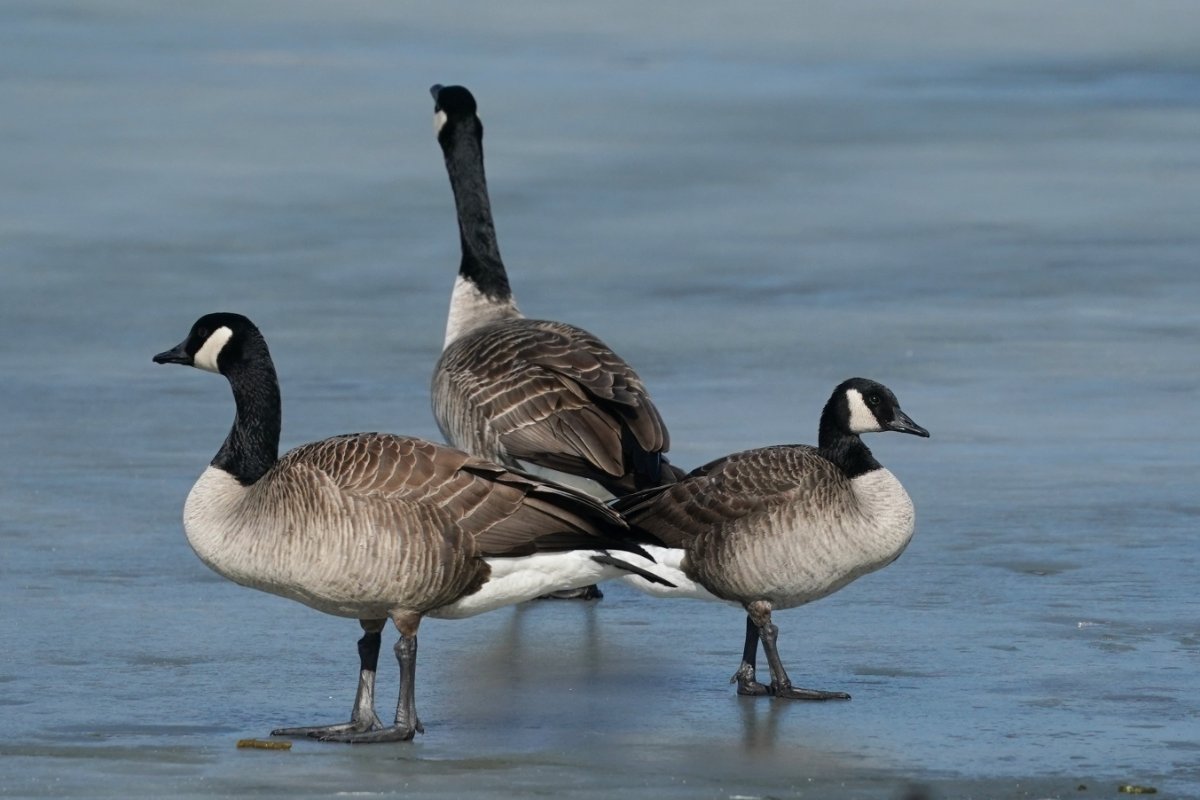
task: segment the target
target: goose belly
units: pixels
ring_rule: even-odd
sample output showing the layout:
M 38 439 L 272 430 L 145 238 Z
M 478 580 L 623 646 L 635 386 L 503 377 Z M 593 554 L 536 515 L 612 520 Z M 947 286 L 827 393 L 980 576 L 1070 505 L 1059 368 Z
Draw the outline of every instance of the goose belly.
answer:
M 755 528 L 740 531 L 722 530 L 719 535 L 698 536 L 690 562 L 697 579 L 719 596 L 744 601 L 764 598 L 780 609 L 809 603 L 841 589 L 855 579 L 888 565 L 903 552 L 913 533 L 914 519 L 911 501 L 893 477 L 874 474 L 871 481 L 855 486 L 856 494 L 867 495 L 835 515 L 825 518 L 794 510 L 757 521 Z
M 327 614 L 355 618 L 386 618 L 390 611 L 402 609 L 419 611 L 445 604 L 483 578 L 487 566 L 467 556 L 462 547 L 443 547 L 385 525 L 366 526 L 343 509 L 329 508 L 324 514 L 309 508 L 293 517 L 264 510 L 273 498 L 247 497 L 249 490 L 223 471 L 210 467 L 196 484 L 185 506 L 184 525 L 190 546 L 208 567 L 238 584 L 295 600 Z

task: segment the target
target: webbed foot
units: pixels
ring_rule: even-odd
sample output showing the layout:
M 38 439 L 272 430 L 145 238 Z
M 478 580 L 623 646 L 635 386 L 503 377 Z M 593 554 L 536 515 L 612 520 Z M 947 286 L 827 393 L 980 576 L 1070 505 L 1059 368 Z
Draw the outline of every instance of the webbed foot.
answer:
M 847 693 L 841 692 L 832 692 L 798 688 L 794 687 L 789 682 L 781 684 L 772 683 L 768 692 L 776 698 L 785 699 L 817 701 L 834 700 L 850 700 L 851 696 Z
M 423 726 L 418 720 L 415 725 L 397 725 L 362 731 L 349 730 L 321 735 L 308 734 L 321 741 L 357 744 L 411 741 L 417 732 L 424 733 Z
M 276 729 L 270 732 L 272 736 L 300 737 L 310 737 L 324 740 L 328 736 L 338 735 L 346 733 L 364 733 L 381 730 L 385 727 L 373 711 L 359 719 L 353 719 L 349 722 L 326 725 L 290 727 Z
M 756 681 L 756 668 L 747 662 L 743 662 L 728 682 L 737 684 L 737 694 L 741 696 L 763 696 L 771 694 L 771 688 Z

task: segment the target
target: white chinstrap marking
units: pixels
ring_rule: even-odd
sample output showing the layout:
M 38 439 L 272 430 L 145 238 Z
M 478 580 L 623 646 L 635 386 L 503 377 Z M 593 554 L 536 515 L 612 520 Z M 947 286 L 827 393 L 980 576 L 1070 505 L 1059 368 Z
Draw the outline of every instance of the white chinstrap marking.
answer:
M 435 135 L 439 134 L 446 124 L 448 119 L 447 114 L 443 111 L 439 110 L 434 113 L 433 122 Z
M 218 356 L 233 334 L 232 330 L 226 326 L 222 326 L 211 333 L 194 356 L 193 365 L 198 368 L 215 373 L 219 373 Z
M 883 429 L 873 412 L 870 410 L 860 392 L 856 389 L 851 388 L 846 391 L 846 396 L 850 414 L 849 423 L 849 428 L 852 433 L 858 434 L 866 432 L 879 432 Z

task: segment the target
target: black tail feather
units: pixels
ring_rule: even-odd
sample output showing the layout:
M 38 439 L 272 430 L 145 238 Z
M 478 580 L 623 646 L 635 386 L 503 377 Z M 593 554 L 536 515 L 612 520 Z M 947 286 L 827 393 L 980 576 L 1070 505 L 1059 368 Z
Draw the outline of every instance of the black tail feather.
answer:
M 651 582 L 672 588 L 676 588 L 675 584 L 668 581 L 655 574 L 621 559 L 617 558 L 606 552 L 601 554 L 593 555 L 592 559 L 598 563 L 617 567 L 643 578 Z

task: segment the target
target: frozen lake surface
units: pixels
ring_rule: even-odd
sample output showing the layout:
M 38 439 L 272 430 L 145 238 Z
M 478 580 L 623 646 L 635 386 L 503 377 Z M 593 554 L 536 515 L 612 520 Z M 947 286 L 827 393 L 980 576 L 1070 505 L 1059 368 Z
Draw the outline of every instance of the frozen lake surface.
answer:
M 0 8 L 0 409 L 0 797 L 547 797 L 902 798 L 914 785 L 938 798 L 1110 797 L 1121 782 L 1157 786 L 1160 798 L 1200 797 L 1200 427 L 1200 223 L 1200 8 L 1184 3 L 1027 2 L 790 4 L 624 3 L 586 10 L 552 4 L 266 3 L 26 2 Z M 265 330 L 284 385 L 284 447 L 351 430 L 388 430 L 436 438 L 427 393 L 459 252 L 451 196 L 431 126 L 430 83 L 466 83 L 480 102 L 499 239 L 523 310 L 584 325 L 626 357 L 647 381 L 673 433 L 672 461 L 687 467 L 747 446 L 815 440 L 818 411 L 836 382 L 856 374 L 884 381 L 933 439 L 877 436 L 868 442 L 914 497 L 919 532 L 901 560 L 820 603 L 777 615 L 782 653 L 798 684 L 851 692 L 851 703 L 802 704 L 738 698 L 726 681 L 740 658 L 743 616 L 727 607 L 651 601 L 614 585 L 599 604 L 531 604 L 460 622 L 425 623 L 416 698 L 428 732 L 411 745 L 348 747 L 298 741 L 290 752 L 237 751 L 236 741 L 280 726 L 343 719 L 352 699 L 358 626 L 221 580 L 190 553 L 178 520 L 185 494 L 226 433 L 233 410 L 223 381 L 150 364 L 205 311 L 241 310 Z M 395 702 L 396 667 L 386 648 L 380 672 L 380 711 Z

